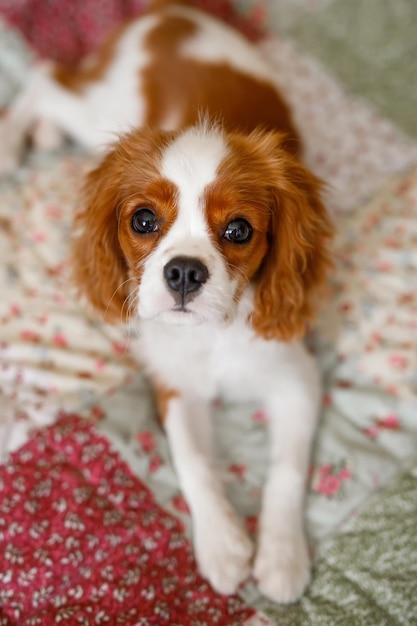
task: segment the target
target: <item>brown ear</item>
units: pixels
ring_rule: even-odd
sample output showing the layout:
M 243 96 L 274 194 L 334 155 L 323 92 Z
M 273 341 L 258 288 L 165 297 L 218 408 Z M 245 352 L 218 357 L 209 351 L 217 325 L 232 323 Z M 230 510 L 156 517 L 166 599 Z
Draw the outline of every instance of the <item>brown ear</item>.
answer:
M 272 169 L 273 180 L 269 250 L 262 266 L 256 287 L 254 304 L 253 325 L 256 332 L 265 338 L 275 338 L 287 341 L 304 333 L 307 321 L 311 318 L 314 311 L 314 299 L 324 282 L 326 273 L 330 265 L 328 246 L 333 229 L 329 217 L 320 197 L 321 183 L 310 171 L 276 144 L 282 139 L 275 135 L 275 146 L 271 146 L 272 136 L 265 140 L 266 147 L 269 148 L 268 164 Z
M 123 321 L 123 310 L 127 308 L 126 300 L 128 293 L 125 283 L 128 278 L 126 263 L 118 239 L 118 222 L 117 211 L 120 200 L 119 189 L 118 163 L 112 151 L 104 159 L 87 177 L 84 192 L 84 210 L 76 216 L 74 224 L 74 236 L 72 248 L 72 264 L 73 276 L 79 295 L 85 297 L 95 310 L 101 314 L 105 321 L 116 323 Z
M 160 175 L 158 166 L 162 147 L 172 139 L 173 133 L 144 128 L 140 128 L 121 136 L 107 155 L 86 180 L 84 198 L 84 209 L 75 219 L 74 237 L 72 249 L 72 261 L 73 275 L 79 294 L 85 297 L 95 310 L 102 314 L 106 321 L 117 323 L 125 322 L 129 312 L 128 299 L 131 292 L 130 286 L 135 284 L 129 277 L 128 265 L 119 240 L 119 220 L 121 216 L 121 209 L 128 200 L 149 187 Z

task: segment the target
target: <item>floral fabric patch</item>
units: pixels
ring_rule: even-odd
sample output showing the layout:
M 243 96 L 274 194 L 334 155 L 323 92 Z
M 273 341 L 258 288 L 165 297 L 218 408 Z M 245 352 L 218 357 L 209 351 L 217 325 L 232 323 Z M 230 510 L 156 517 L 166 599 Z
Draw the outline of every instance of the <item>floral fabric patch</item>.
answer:
M 4 465 L 0 466 L 0 619 L 2 625 L 50 626 L 57 624 L 123 624 L 127 626 L 167 625 L 240 626 L 254 616 L 254 610 L 247 608 L 238 597 L 227 597 L 216 594 L 197 572 L 190 544 L 182 532 L 181 523 L 156 504 L 150 491 L 132 473 L 111 448 L 107 440 L 97 433 L 90 422 L 75 415 L 65 415 L 53 426 L 39 432 Z

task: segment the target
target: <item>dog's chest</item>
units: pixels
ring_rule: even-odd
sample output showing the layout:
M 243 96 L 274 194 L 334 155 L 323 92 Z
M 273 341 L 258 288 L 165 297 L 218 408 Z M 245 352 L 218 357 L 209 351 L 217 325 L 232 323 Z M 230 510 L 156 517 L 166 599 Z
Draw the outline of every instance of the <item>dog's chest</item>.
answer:
M 242 324 L 225 327 L 176 327 L 150 322 L 142 324 L 137 346 L 139 359 L 144 365 L 149 374 L 161 383 L 169 387 L 209 399 L 220 395 L 238 399 L 251 399 L 260 394 L 266 370 L 270 373 L 276 350 L 267 342 L 257 340 L 253 335 L 252 331 Z

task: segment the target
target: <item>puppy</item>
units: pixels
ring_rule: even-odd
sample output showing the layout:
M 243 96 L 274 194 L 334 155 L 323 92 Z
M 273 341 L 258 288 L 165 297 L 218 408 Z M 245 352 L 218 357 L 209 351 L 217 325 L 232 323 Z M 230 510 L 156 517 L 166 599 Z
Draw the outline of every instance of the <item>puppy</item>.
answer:
M 306 475 L 320 404 L 320 386 L 316 365 L 300 341 L 314 310 L 315 295 L 323 283 L 329 261 L 327 246 L 332 227 L 320 197 L 320 183 L 298 160 L 301 145 L 289 112 L 266 65 L 254 47 L 225 25 L 183 3 L 155 2 L 147 14 L 123 27 L 100 51 L 72 72 L 51 66 L 37 74 L 10 113 L 3 129 L 3 149 L 0 159 L 3 170 L 15 166 L 25 136 L 32 128 L 37 144 L 54 144 L 62 131 L 96 152 L 112 142 L 116 133 L 121 135 L 85 182 L 85 208 L 76 218 L 73 252 L 74 276 L 80 294 L 109 322 L 130 324 L 138 330 L 137 353 L 153 384 L 178 476 L 192 514 L 195 553 L 200 571 L 219 593 L 232 594 L 252 571 L 263 594 L 278 602 L 293 602 L 301 595 L 309 580 L 309 559 L 303 521 Z M 255 401 L 263 406 L 268 417 L 270 434 L 270 467 L 263 495 L 256 551 L 224 494 L 210 448 L 210 402 L 221 394 L 237 402 Z

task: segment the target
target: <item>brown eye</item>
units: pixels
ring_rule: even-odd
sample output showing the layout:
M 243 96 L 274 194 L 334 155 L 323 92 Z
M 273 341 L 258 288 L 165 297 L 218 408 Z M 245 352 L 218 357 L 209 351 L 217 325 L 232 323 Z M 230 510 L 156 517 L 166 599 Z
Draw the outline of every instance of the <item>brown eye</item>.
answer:
M 223 237 L 229 241 L 233 243 L 241 244 L 249 242 L 252 236 L 253 231 L 251 225 L 244 218 L 239 218 L 229 223 L 224 233 Z
M 156 216 L 155 212 L 151 209 L 147 207 L 141 207 L 136 210 L 131 220 L 131 226 L 133 230 L 137 233 L 142 234 L 146 234 L 158 231 L 158 225 Z

